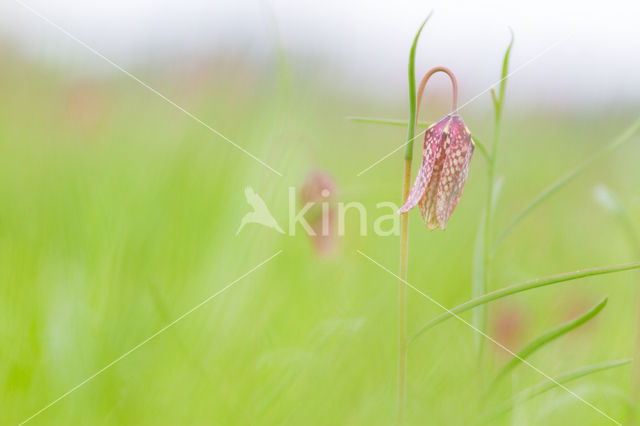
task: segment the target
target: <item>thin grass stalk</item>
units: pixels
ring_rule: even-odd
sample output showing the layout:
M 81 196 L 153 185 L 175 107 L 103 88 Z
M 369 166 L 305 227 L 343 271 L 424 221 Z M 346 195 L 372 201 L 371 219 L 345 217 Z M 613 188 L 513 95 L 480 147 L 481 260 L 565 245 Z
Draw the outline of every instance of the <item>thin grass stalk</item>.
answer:
M 511 39 L 504 56 L 501 73 L 501 77 L 498 94 L 496 95 L 493 89 L 491 91 L 495 112 L 494 119 L 494 131 L 490 154 L 488 157 L 488 187 L 485 208 L 483 238 L 484 243 L 483 254 L 483 271 L 482 284 L 479 289 L 474 287 L 474 292 L 473 296 L 480 296 L 486 292 L 491 278 L 491 268 L 492 258 L 491 254 L 492 242 L 493 203 L 495 187 L 495 169 L 500 137 L 502 116 L 508 71 L 509 60 L 510 54 L 514 39 L 512 30 L 511 32 Z M 481 307 L 481 312 L 477 317 L 478 324 L 473 324 L 484 332 L 486 331 L 487 315 L 486 307 Z M 477 343 L 478 360 L 481 361 L 483 352 L 485 339 L 479 339 Z
M 406 416 L 406 383 L 407 361 L 407 305 L 406 300 L 407 288 L 406 284 L 408 267 L 408 215 L 401 215 L 400 262 L 398 293 L 398 361 L 397 384 L 397 425 L 404 425 Z M 415 72 L 415 55 L 419 37 L 431 14 L 429 14 L 420 27 L 414 38 L 410 52 L 408 68 L 409 98 L 410 109 L 407 136 L 407 142 L 405 150 L 402 197 L 402 205 L 406 202 L 409 194 L 411 182 L 411 168 L 417 112 Z
M 408 267 L 408 215 L 402 215 L 401 224 L 400 273 L 399 271 L 400 280 L 398 290 L 398 330 L 399 338 L 397 398 L 397 421 L 398 425 L 403 425 L 405 420 L 406 400 L 406 382 L 407 340 L 407 328 L 406 323 L 407 319 L 406 308 L 406 283 Z M 407 200 L 410 188 L 411 166 L 411 159 L 405 158 L 402 199 L 404 204 Z

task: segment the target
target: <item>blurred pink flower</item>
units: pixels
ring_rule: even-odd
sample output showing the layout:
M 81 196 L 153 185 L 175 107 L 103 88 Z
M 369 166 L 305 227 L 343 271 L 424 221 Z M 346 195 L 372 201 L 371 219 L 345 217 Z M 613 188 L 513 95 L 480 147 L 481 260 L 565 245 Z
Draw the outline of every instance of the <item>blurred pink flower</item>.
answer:
M 334 253 L 338 247 L 337 222 L 337 214 L 334 202 L 336 191 L 336 184 L 333 178 L 329 174 L 319 171 L 315 171 L 310 174 L 305 181 L 301 189 L 301 203 L 303 206 L 309 203 L 318 203 L 309 211 L 308 222 L 315 234 L 309 236 L 316 253 L 321 256 L 326 257 Z
M 519 345 L 526 331 L 528 321 L 528 317 L 524 308 L 520 306 L 515 306 L 502 304 L 497 307 L 497 309 L 492 321 L 492 330 L 491 334 L 495 340 L 510 350 L 515 351 Z M 513 356 L 499 347 L 494 345 L 497 354 L 503 356 L 510 357 Z
M 103 123 L 107 116 L 109 108 L 109 103 L 102 86 L 97 82 L 80 80 L 74 82 L 66 91 L 63 98 L 61 108 L 62 117 L 65 124 L 73 129 L 82 131 L 95 130 Z
M 474 144 L 471 139 L 471 135 L 462 118 L 455 113 L 444 117 L 428 128 L 425 134 L 422 163 L 406 202 L 399 210 L 399 214 L 404 214 L 418 205 L 426 226 L 431 230 L 439 228 L 444 229 L 460 198 L 467 176 L 470 162 L 474 149 Z

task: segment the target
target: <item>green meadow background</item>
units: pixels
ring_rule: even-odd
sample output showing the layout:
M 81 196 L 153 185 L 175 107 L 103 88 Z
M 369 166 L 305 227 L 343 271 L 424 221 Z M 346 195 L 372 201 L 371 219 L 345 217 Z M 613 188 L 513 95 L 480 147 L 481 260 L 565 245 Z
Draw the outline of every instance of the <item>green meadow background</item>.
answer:
M 396 273 L 400 238 L 373 235 L 377 202 L 399 202 L 402 181 L 401 150 L 359 177 L 357 173 L 404 142 L 405 128 L 348 123 L 345 115 L 407 117 L 406 93 L 385 100 L 330 85 L 285 62 L 260 71 L 235 58 L 219 57 L 197 66 L 134 67 L 137 76 L 284 174 L 279 177 L 125 75 L 80 76 L 70 68 L 24 59 L 5 49 L 0 69 L 0 424 L 18 424 L 280 250 L 279 255 L 31 420 L 32 425 L 389 425 L 395 421 L 397 338 L 397 279 L 356 252 L 361 251 Z M 620 198 L 635 225 L 639 227 L 640 135 L 598 161 L 532 213 L 509 235 L 496 255 L 490 289 L 556 273 L 639 260 L 630 232 L 615 215 L 593 200 L 593 186 L 604 183 Z M 640 273 L 632 271 L 574 281 L 512 296 L 490 304 L 488 333 L 515 351 L 543 332 L 577 315 L 608 295 L 608 306 L 593 320 L 535 353 L 529 361 L 550 376 L 599 362 L 635 357 Z M 617 136 L 637 118 L 637 109 L 602 105 L 590 108 L 509 106 L 517 95 L 508 91 L 497 174 L 505 178 L 494 225 L 496 234 L 538 193 Z M 484 399 L 484 387 L 509 356 L 488 341 L 481 364 L 476 360 L 474 331 L 453 318 L 425 334 L 411 348 L 408 361 L 408 425 L 472 425 L 516 392 L 545 380 L 528 366 L 519 365 L 493 396 Z M 411 212 L 409 282 L 448 308 L 471 298 L 471 256 L 487 190 L 486 161 L 476 152 L 462 199 L 446 231 L 428 232 L 416 212 Z M 288 187 L 299 188 L 313 169 L 332 174 L 338 186 L 338 201 L 360 201 L 369 209 L 368 236 L 358 235 L 359 219 L 352 211 L 337 253 L 329 259 L 318 257 L 300 226 L 293 237 L 256 225 L 248 225 L 236 236 L 241 217 L 250 210 L 243 196 L 248 185 L 264 198 L 282 227 L 288 222 Z M 607 419 L 561 389 L 553 389 L 492 420 L 487 424 L 520 425 L 609 424 Z M 566 386 L 622 423 L 630 422 L 633 364 L 572 381 Z M 492 135 L 491 103 L 488 93 L 461 112 L 473 134 L 488 143 Z M 410 333 L 443 310 L 409 289 L 409 329 Z M 433 121 L 448 110 L 446 96 L 424 106 L 421 119 Z M 462 102 L 472 96 L 461 81 Z

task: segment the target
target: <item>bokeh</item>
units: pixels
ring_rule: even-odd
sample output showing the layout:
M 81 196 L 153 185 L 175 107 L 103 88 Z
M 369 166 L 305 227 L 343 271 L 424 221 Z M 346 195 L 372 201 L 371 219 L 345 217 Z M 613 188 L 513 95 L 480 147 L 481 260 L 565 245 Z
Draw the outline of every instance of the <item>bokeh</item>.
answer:
M 300 189 L 317 169 L 331 177 L 335 201 L 360 202 L 373 214 L 381 201 L 400 203 L 403 160 L 400 150 L 361 175 L 357 174 L 405 142 L 406 128 L 350 122 L 347 115 L 407 119 L 406 63 L 412 35 L 424 16 L 389 15 L 405 37 L 386 46 L 378 33 L 372 62 L 326 60 L 324 47 L 317 50 L 303 27 L 278 26 L 288 4 L 253 8 L 250 15 L 264 18 L 265 48 L 254 49 L 236 31 L 222 32 L 233 41 L 215 50 L 216 38 L 180 56 L 185 37 L 165 55 L 160 44 L 121 50 L 105 41 L 118 30 L 116 21 L 98 29 L 103 38 L 82 37 L 91 20 L 75 35 L 165 97 L 160 96 L 17 4 L 11 6 L 31 30 L 4 30 L 0 54 L 0 424 L 18 424 L 78 385 L 82 385 L 31 420 L 28 424 L 143 425 L 389 425 L 396 420 L 397 278 L 356 252 L 361 251 L 395 273 L 398 267 L 399 237 L 374 235 L 371 219 L 366 237 L 359 234 L 358 214 L 347 214 L 346 236 L 336 237 L 331 256 L 322 256 L 300 226 L 292 236 L 251 223 L 235 235 L 246 211 L 245 187 L 254 188 L 286 231 L 289 212 L 289 187 Z M 614 73 L 589 84 L 569 82 L 566 71 L 528 62 L 535 54 L 545 28 L 529 29 L 525 24 L 515 38 L 513 67 L 526 66 L 508 81 L 497 175 L 505 179 L 496 207 L 495 235 L 535 196 L 617 137 L 640 116 L 637 70 L 625 69 L 629 94 Z M 640 260 L 634 234 L 640 215 L 640 135 L 600 158 L 518 224 L 496 253 L 489 290 L 541 276 Z M 593 363 L 634 357 L 639 318 L 640 272 L 631 271 L 579 280 L 515 295 L 488 305 L 488 334 L 515 351 L 547 330 L 582 313 L 607 295 L 609 304 L 595 319 L 532 355 L 530 363 L 552 376 Z M 454 318 L 423 335 L 410 349 L 408 361 L 408 425 L 471 424 L 512 393 L 545 380 L 540 374 L 521 364 L 489 401 L 484 396 L 485 385 L 510 356 L 488 341 L 479 368 L 474 331 Z M 476 153 L 462 199 L 445 231 L 427 232 L 417 212 L 411 212 L 409 282 L 448 308 L 471 298 L 472 253 L 487 190 L 486 162 Z M 418 55 L 418 75 L 434 65 L 430 47 L 454 60 L 463 103 L 500 78 L 500 56 L 509 42 L 509 15 L 498 15 L 491 27 L 491 55 L 485 60 L 463 50 L 468 33 L 449 35 L 442 26 L 456 22 L 447 11 L 439 24 L 436 10 L 434 29 L 427 28 Z M 553 389 L 492 420 L 490 424 L 608 424 L 604 417 L 563 390 Z M 570 389 L 620 421 L 631 418 L 633 364 L 572 381 Z M 493 133 L 491 97 L 486 91 L 462 111 L 470 131 L 482 141 L 490 141 Z M 438 77 L 426 93 L 420 120 L 435 121 L 450 108 L 447 81 Z M 408 324 L 410 332 L 442 312 L 441 308 L 409 289 Z M 593 192 L 603 184 L 623 205 L 626 220 Z M 232 286 L 138 348 L 135 347 L 232 282 Z M 283 175 L 279 176 L 207 128 L 204 122 Z M 46 27 L 46 39 L 60 38 L 64 46 L 23 35 Z M 358 28 L 359 14 L 354 5 L 340 18 Z M 588 59 L 617 70 L 616 58 L 595 55 Z M 35 1 L 45 14 L 73 16 L 72 2 L 57 13 Z M 391 72 L 367 74 L 376 62 Z M 286 34 L 299 34 L 301 42 L 288 45 Z M 281 249 L 281 253 L 253 272 L 247 273 Z M 594 35 L 586 29 L 581 44 Z M 561 92 L 563 77 L 571 90 Z

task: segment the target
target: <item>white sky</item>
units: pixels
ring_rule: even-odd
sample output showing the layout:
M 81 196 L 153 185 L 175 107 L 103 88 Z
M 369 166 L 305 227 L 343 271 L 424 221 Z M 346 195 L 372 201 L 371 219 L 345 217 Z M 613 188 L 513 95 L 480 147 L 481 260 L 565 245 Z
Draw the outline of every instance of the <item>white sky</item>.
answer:
M 514 29 L 516 37 L 512 60 L 512 71 L 531 60 L 510 81 L 512 89 L 531 102 L 606 104 L 622 101 L 640 106 L 640 0 L 578 1 L 563 0 L 523 1 L 494 0 L 490 1 L 346 0 L 305 1 L 295 0 L 244 0 L 224 1 L 190 0 L 21 0 L 126 68 L 155 58 L 237 51 L 259 61 L 273 54 L 275 40 L 273 30 L 275 22 L 286 50 L 299 59 L 314 58 L 314 66 L 325 79 L 334 79 L 340 87 L 348 85 L 355 91 L 379 94 L 395 90 L 406 90 L 406 60 L 412 37 L 425 15 L 433 8 L 435 13 L 423 34 L 419 48 L 417 68 L 419 72 L 436 65 L 446 65 L 455 71 L 461 84 L 461 104 L 497 80 L 502 55 L 508 41 L 508 25 Z M 11 41 L 36 58 L 69 64 L 77 70 L 110 71 L 110 67 L 23 7 L 15 0 L 3 0 L 0 4 L 0 38 Z M 541 57 L 531 61 L 551 46 L 555 46 Z

